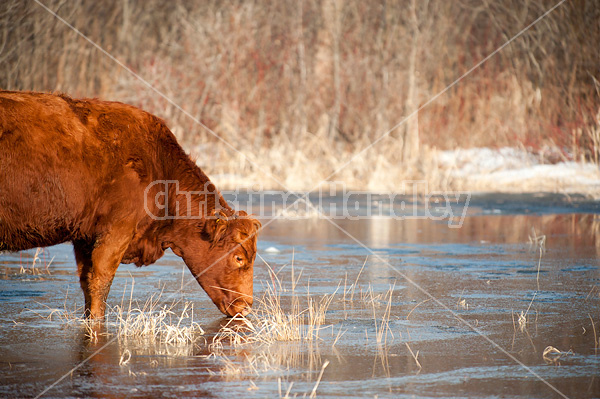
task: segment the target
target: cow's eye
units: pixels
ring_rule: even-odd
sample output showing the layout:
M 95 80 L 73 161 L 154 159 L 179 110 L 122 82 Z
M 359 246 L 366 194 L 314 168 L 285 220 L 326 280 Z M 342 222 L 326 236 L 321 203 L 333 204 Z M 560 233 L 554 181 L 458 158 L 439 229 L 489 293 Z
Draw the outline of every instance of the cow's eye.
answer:
M 243 266 L 244 262 L 244 261 L 243 257 L 242 257 L 238 255 L 237 254 L 234 258 L 236 262 L 239 267 Z

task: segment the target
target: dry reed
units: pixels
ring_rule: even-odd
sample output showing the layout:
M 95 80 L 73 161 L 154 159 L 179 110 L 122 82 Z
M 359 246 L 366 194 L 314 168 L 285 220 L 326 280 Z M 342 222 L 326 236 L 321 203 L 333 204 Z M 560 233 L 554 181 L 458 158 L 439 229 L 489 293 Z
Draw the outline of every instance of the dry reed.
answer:
M 323 364 L 317 380 L 311 393 L 309 397 L 312 398 L 316 397 L 316 392 L 321 380 L 326 367 L 329 365 L 329 361 L 325 361 Z
M 530 250 L 539 250 L 539 257 L 537 262 L 536 279 L 536 288 L 528 307 L 525 312 L 522 311 L 517 314 L 517 323 L 515 324 L 514 312 L 511 312 L 514 329 L 516 333 L 516 325 L 518 325 L 521 332 L 525 332 L 527 327 L 528 320 L 527 316 L 536 296 L 540 289 L 539 277 L 540 273 L 542 257 L 546 250 L 546 235 L 538 235 L 534 227 L 531 228 L 531 233 L 528 237 L 528 241 Z M 537 315 L 536 320 L 537 322 Z
M 594 351 L 597 356 L 598 347 L 600 344 L 600 340 L 598 339 L 595 325 L 594 321 L 591 315 L 589 313 L 588 316 L 591 322 L 594 336 Z
M 423 369 L 418 359 L 419 352 L 418 350 L 415 354 L 410 347 L 408 342 L 405 342 L 405 344 L 410 353 L 414 360 L 419 370 Z
M 546 235 L 537 235 L 534 226 L 531 230 L 532 232 L 529 238 L 529 242 L 530 248 L 537 249 L 539 250 L 539 257 L 538 261 L 536 277 L 537 288 L 538 292 L 540 288 L 539 285 L 539 277 L 541 265 L 542 256 L 546 249 L 545 242 L 546 244 Z
M 463 291 L 461 293 L 457 302 L 457 306 L 456 307 L 458 311 L 459 307 L 468 311 L 469 305 L 466 301 L 466 299 L 462 298 L 462 296 L 464 293 L 464 288 Z

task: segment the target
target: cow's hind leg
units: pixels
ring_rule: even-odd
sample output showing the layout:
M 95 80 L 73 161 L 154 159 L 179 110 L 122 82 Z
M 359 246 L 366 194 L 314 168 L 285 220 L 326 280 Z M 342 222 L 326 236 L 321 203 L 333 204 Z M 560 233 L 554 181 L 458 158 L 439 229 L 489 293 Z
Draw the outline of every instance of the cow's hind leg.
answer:
M 80 285 L 83 291 L 85 300 L 85 316 L 90 317 L 91 299 L 89 288 L 89 283 L 92 278 L 92 263 L 91 256 L 93 248 L 93 244 L 85 241 L 74 241 L 73 243 L 76 262 L 77 262 L 78 272 L 80 280 Z
M 86 306 L 85 311 L 87 317 L 99 319 L 104 317 L 107 297 L 117 269 L 128 246 L 133 234 L 133 229 L 124 226 L 120 229 L 115 229 L 100 238 L 91 246 L 80 246 L 75 244 L 75 252 L 80 273 L 80 282 L 84 293 Z

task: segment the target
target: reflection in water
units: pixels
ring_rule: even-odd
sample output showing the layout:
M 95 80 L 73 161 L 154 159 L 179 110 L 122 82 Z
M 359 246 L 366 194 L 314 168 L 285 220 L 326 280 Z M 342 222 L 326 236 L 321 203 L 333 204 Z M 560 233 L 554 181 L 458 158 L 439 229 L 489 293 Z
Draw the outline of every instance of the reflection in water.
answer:
M 310 223 L 293 225 L 295 241 L 284 238 L 292 222 L 272 222 L 263 238 L 294 247 L 298 236 L 307 237 L 301 241 L 307 250 L 331 255 L 319 258 L 320 266 L 310 267 L 311 259 L 301 259 L 300 264 L 313 272 L 306 275 L 313 279 L 326 278 L 329 285 L 337 284 L 330 273 L 323 272 L 323 268 L 339 268 L 342 280 L 346 269 L 357 273 L 366 255 L 370 258 L 364 276 L 380 293 L 395 281 L 405 286 L 392 313 L 400 321 L 415 304 L 427 299 L 419 290 L 402 280 L 389 263 L 454 309 L 462 297 L 471 306 L 458 309 L 461 316 L 474 325 L 485 328 L 495 340 L 526 364 L 535 365 L 543 361 L 542 350 L 553 342 L 563 351 L 574 350 L 580 357 L 568 362 L 574 374 L 563 368 L 560 373 L 567 382 L 560 383 L 564 392 L 570 394 L 582 393 L 584 397 L 599 391 L 598 382 L 593 376 L 600 363 L 594 352 L 593 323 L 587 316 L 596 312 L 596 329 L 600 320 L 598 312 L 600 295 L 595 290 L 600 280 L 598 256 L 600 247 L 600 217 L 589 214 L 535 215 L 505 215 L 501 214 L 469 216 L 460 229 L 449 229 L 445 223 L 436 223 L 426 220 L 397 220 L 334 221 L 373 250 L 375 255 L 357 245 L 328 221 L 315 220 Z M 418 309 L 410 319 L 416 324 L 401 339 L 396 329 L 396 341 L 385 350 L 385 357 L 373 352 L 360 356 L 361 361 L 353 362 L 350 369 L 342 363 L 328 367 L 328 379 L 372 378 L 381 364 L 382 376 L 418 373 L 415 361 L 398 343 L 409 342 L 414 351 L 420 350 L 419 360 L 428 376 L 437 371 L 447 373 L 459 364 L 486 365 L 492 358 L 490 348 L 473 350 L 473 335 L 431 301 Z M 536 275 L 539 253 L 528 245 L 533 230 L 546 236 L 546 250 L 541 261 L 540 289 L 537 288 Z M 474 392 L 495 394 L 488 381 L 505 378 L 482 371 L 483 379 L 473 379 L 474 375 L 467 373 L 471 381 L 466 386 Z M 537 381 L 522 387 L 519 393 L 528 396 L 541 390 L 544 384 Z M 527 322 L 523 332 L 513 326 L 512 317 L 520 312 L 526 313 Z M 411 386 L 423 395 L 424 382 L 404 385 L 398 392 L 411 392 Z M 576 381 L 580 372 L 587 376 L 585 390 L 580 392 Z M 443 377 L 437 388 L 454 390 Z M 370 376 L 357 372 L 357 363 L 370 370 Z M 505 375 L 516 375 L 521 366 L 515 365 Z M 338 344 L 337 351 L 349 359 L 348 348 L 340 349 Z M 360 342 L 360 333 L 343 342 Z M 404 367 L 399 366 L 395 356 L 402 356 Z M 372 359 L 369 366 L 363 365 L 366 358 Z M 351 311 L 355 319 L 361 315 Z
M 309 375 L 321 369 L 323 362 L 321 355 L 321 351 L 317 342 L 309 342 L 305 343 L 296 341 L 275 343 L 270 345 L 243 346 L 212 349 L 216 361 L 224 366 L 218 374 L 227 379 L 252 376 L 257 377 L 265 373 L 285 375 L 291 370 L 301 370 Z
M 400 246 L 433 244 L 472 243 L 507 244 L 520 244 L 527 243 L 533 227 L 540 234 L 547 235 L 547 248 L 560 247 L 564 255 L 571 255 L 582 250 L 590 256 L 597 257 L 600 251 L 600 215 L 582 214 L 561 214 L 559 215 L 509 215 L 473 216 L 466 218 L 461 228 L 450 228 L 444 223 L 439 223 L 424 219 L 416 219 L 396 220 L 387 218 L 355 221 L 341 220 L 332 220 L 339 228 L 326 220 L 311 220 L 308 224 L 304 221 L 275 221 L 267 225 L 263 234 L 267 240 L 271 238 L 279 238 L 283 244 L 294 245 L 300 242 L 306 243 L 310 249 L 324 249 L 327 244 L 345 242 L 359 250 L 360 245 L 348 238 L 342 229 L 373 250 Z M 291 229 L 295 235 L 287 234 Z
M 82 326 L 79 336 L 79 361 L 82 365 L 72 373 L 78 377 L 74 378 L 73 389 L 74 394 L 85 397 L 100 397 L 121 398 L 125 396 L 157 396 L 169 392 L 175 392 L 179 395 L 210 396 L 210 392 L 205 392 L 197 387 L 210 380 L 211 373 L 219 372 L 219 365 L 208 356 L 206 341 L 199 339 L 196 343 L 164 344 L 148 338 L 116 338 L 111 334 L 104 334 L 101 327 L 98 331 L 97 339 L 90 339 L 89 331 Z M 113 387 L 108 391 L 106 387 Z

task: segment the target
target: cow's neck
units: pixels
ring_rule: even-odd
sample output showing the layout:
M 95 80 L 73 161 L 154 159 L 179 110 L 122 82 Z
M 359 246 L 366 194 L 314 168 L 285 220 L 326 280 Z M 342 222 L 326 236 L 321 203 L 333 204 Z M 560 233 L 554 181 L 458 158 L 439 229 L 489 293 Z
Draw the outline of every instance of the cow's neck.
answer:
M 172 183 L 168 184 L 168 209 L 169 215 L 174 216 L 178 219 L 203 219 L 208 215 L 213 215 L 215 210 L 224 212 L 229 217 L 235 212 L 227 203 L 215 186 L 201 170 L 194 164 L 188 160 L 189 164 L 185 165 L 179 165 L 179 169 L 174 171 L 169 179 Z
M 169 184 L 169 211 L 175 211 L 179 205 L 178 214 L 184 217 L 189 216 L 197 218 L 212 214 L 216 208 L 224 212 L 228 216 L 234 213 L 233 209 L 228 205 L 215 186 L 201 169 L 193 162 L 176 141 L 172 133 L 168 132 L 162 136 L 163 142 L 159 150 L 159 156 L 164 165 L 163 174 L 163 179 L 167 181 L 176 182 L 175 184 Z
M 214 185 L 198 166 L 186 155 L 170 132 L 163 136 L 164 143 L 159 147 L 158 156 L 163 166 L 153 181 L 168 182 L 167 208 L 170 218 L 152 218 L 149 214 L 146 220 L 138 225 L 138 233 L 134 239 L 136 246 L 146 253 L 143 257 L 149 260 L 162 256 L 162 250 L 168 247 L 186 246 L 184 240 L 191 234 L 198 234 L 202 231 L 206 216 L 214 213 L 215 209 L 223 212 L 230 217 L 234 212 L 221 195 Z M 150 203 L 154 204 L 153 194 Z

